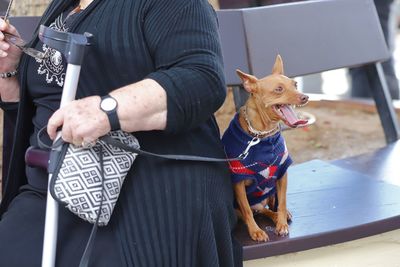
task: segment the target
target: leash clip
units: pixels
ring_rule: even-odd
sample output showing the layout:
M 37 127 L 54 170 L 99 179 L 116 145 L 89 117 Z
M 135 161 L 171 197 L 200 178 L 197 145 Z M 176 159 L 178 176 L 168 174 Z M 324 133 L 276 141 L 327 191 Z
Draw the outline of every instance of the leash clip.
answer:
M 246 158 L 248 156 L 250 148 L 256 145 L 260 142 L 261 139 L 260 138 L 256 136 L 257 137 L 255 137 L 251 140 L 249 141 L 247 146 L 245 150 L 237 157 L 241 160 L 242 160 Z

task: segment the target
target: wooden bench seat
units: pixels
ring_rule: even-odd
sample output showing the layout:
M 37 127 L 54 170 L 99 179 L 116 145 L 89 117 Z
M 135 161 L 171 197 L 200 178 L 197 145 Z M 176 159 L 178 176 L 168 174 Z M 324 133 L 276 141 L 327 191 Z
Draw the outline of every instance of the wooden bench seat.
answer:
M 400 159 L 400 141 L 374 152 L 346 159 L 329 162 L 314 160 L 293 166 L 289 170 L 288 209 L 293 213 L 293 220 L 290 224 L 290 236 L 282 237 L 273 234 L 273 223 L 268 219 L 260 215 L 256 219 L 261 228 L 266 229 L 270 237 L 270 242 L 264 243 L 255 242 L 250 239 L 245 225 L 240 221 L 235 231 L 235 235 L 243 245 L 245 260 L 255 259 L 295 252 L 348 241 L 389 231 L 400 228 L 400 187 L 392 184 L 400 183 L 398 174 L 400 170 L 399 164 L 391 164 L 395 158 Z M 386 163 L 390 164 L 390 168 L 382 168 Z

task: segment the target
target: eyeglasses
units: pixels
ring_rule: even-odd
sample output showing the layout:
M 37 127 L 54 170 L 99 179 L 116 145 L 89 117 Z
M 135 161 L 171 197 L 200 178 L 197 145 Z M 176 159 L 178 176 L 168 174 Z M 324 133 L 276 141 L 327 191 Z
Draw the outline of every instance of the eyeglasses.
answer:
M 26 54 L 40 60 L 47 58 L 50 55 L 47 53 L 48 49 L 45 53 L 36 49 L 27 46 L 27 44 L 24 40 L 17 36 L 13 35 L 12 34 L 3 32 L 4 38 L 5 41 L 9 43 L 14 45 L 20 49 Z M 3 20 L 7 22 L 10 12 L 13 1 L 14 0 L 10 0 L 5 14 L 3 18 Z
M 40 51 L 36 49 L 27 46 L 27 45 L 25 41 L 19 37 L 8 33 L 3 33 L 4 37 L 4 40 L 9 43 L 14 45 L 20 49 L 26 54 L 40 60 L 47 58 L 49 56 L 47 52 L 48 50 L 45 52 Z

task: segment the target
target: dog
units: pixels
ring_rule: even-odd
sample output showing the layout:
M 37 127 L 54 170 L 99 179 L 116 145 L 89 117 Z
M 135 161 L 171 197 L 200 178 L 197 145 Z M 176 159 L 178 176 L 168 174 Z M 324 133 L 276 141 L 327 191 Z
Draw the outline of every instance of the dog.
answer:
M 248 156 L 242 160 L 234 160 L 229 162 L 235 196 L 235 205 L 239 216 L 246 225 L 250 236 L 254 241 L 265 242 L 269 240 L 268 234 L 258 226 L 254 218 L 254 213 L 259 213 L 268 217 L 274 222 L 277 234 L 283 236 L 289 233 L 288 221 L 292 220 L 292 215 L 287 209 L 286 198 L 288 178 L 287 169 L 292 162 L 284 140 L 280 132 L 280 122 L 282 121 L 289 127 L 295 128 L 307 124 L 307 120 L 299 119 L 292 106 L 302 106 L 308 103 L 308 97 L 298 91 L 296 81 L 284 75 L 283 62 L 281 56 L 277 55 L 271 74 L 259 80 L 255 76 L 236 70 L 245 90 L 249 93 L 249 98 L 236 114 L 221 138 L 228 158 L 237 157 L 243 150 L 248 150 Z

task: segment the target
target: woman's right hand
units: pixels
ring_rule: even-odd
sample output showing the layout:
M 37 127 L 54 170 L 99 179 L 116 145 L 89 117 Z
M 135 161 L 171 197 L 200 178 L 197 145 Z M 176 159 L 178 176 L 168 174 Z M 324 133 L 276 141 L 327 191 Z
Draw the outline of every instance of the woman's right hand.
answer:
M 4 33 L 8 33 L 20 37 L 18 32 L 15 27 L 7 22 L 0 18 L 0 72 L 14 71 L 18 65 L 19 61 L 21 57 L 22 53 L 21 49 L 17 48 L 16 46 L 6 42 L 4 39 Z
M 20 37 L 20 36 L 16 28 L 7 22 L 0 18 L 0 73 L 12 72 L 16 70 L 20 60 L 22 53 L 22 51 L 16 46 L 6 42 L 4 39 L 4 33 L 8 33 Z M 18 102 L 20 97 L 19 94 L 19 83 L 15 76 L 8 78 L 0 79 L 0 97 L 3 102 Z

